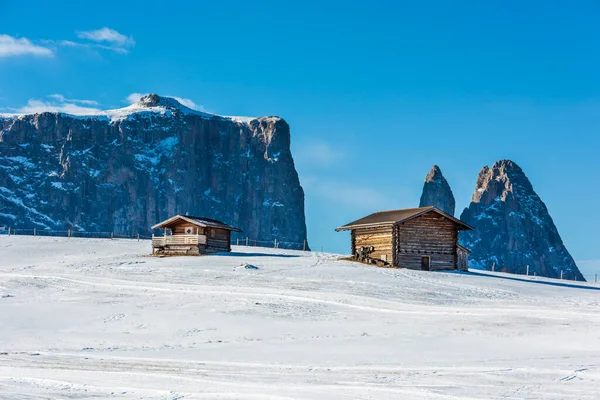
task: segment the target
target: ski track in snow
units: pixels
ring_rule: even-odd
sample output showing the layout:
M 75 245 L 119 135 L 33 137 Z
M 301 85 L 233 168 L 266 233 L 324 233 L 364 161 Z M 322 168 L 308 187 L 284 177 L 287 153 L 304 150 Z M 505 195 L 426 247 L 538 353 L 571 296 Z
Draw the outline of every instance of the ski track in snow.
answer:
M 337 255 L 237 246 L 232 254 L 201 257 L 152 258 L 149 241 L 0 236 L 0 399 L 145 399 L 160 400 L 205 399 L 437 399 L 460 400 L 507 399 L 597 399 L 600 376 L 600 291 L 545 285 L 477 275 L 385 269 L 339 260 Z M 258 266 L 258 271 L 239 268 L 244 262 Z

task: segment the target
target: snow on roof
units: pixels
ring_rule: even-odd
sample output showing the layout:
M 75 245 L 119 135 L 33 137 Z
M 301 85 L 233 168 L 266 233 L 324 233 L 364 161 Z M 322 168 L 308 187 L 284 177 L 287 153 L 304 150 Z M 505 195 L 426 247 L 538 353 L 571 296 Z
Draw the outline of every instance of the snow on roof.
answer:
M 427 207 L 412 208 L 377 212 L 345 225 L 341 227 L 336 228 L 336 231 L 348 230 L 376 226 L 391 225 L 411 219 L 431 211 L 435 212 L 451 220 L 461 227 L 460 229 L 472 230 L 473 228 L 463 222 L 444 212 L 432 206 L 425 206 Z
M 51 112 L 57 114 L 67 115 L 74 118 L 81 119 L 91 119 L 106 120 L 112 123 L 119 121 L 125 120 L 135 115 L 142 115 L 145 113 L 154 114 L 158 114 L 166 116 L 171 116 L 175 113 L 182 113 L 186 115 L 197 115 L 206 119 L 228 119 L 234 122 L 246 125 L 256 117 L 226 116 L 200 111 L 190 108 L 182 104 L 174 98 L 159 96 L 155 94 L 150 94 L 140 98 L 137 102 L 123 108 L 108 110 L 100 110 L 96 112 L 91 112 L 87 111 L 83 114 L 76 114 L 60 112 Z M 32 114 L 16 113 L 1 113 L 0 118 L 9 119 L 24 117 Z
M 178 220 L 182 220 L 199 226 L 226 229 L 231 231 L 242 232 L 240 229 L 233 227 L 222 222 L 214 219 L 204 217 L 196 216 L 180 215 L 176 215 L 168 219 L 153 226 L 152 225 L 152 229 L 162 229 L 171 225 Z

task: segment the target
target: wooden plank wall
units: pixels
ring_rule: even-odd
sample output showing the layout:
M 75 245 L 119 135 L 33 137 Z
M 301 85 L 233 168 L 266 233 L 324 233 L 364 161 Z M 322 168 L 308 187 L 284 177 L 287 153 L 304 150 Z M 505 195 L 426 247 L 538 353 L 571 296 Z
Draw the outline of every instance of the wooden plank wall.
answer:
M 383 259 L 383 254 L 387 258 L 387 262 L 392 263 L 393 252 L 392 247 L 392 227 L 385 227 L 361 229 L 356 229 L 352 231 L 352 237 L 353 255 L 363 246 L 372 246 L 376 249 L 370 256 L 374 258 Z
M 204 228 L 200 227 L 187 223 L 180 223 L 171 227 L 172 233 L 173 235 L 186 234 L 185 229 L 191 226 L 194 230 L 194 234 L 196 233 L 196 229 L 198 230 L 198 234 L 204 234 Z
M 214 252 L 231 251 L 230 242 L 230 231 L 223 229 L 198 227 L 185 222 L 184 222 L 171 226 L 172 235 L 184 235 L 186 227 L 192 226 L 198 229 L 198 235 L 207 235 L 207 242 L 206 246 L 200 245 L 200 252 L 208 251 L 209 252 Z
M 457 251 L 458 269 L 464 271 L 468 271 L 468 252 L 458 247 Z
M 421 269 L 421 260 L 423 256 L 431 256 L 430 270 L 456 269 L 457 265 L 457 243 L 458 237 L 456 225 L 448 219 L 434 212 L 430 212 L 421 216 L 405 222 L 397 226 L 396 233 L 398 247 L 395 260 L 396 266 L 401 267 L 415 269 Z
M 230 232 L 224 229 L 220 229 L 210 228 L 208 233 L 207 247 L 209 251 L 230 251 Z

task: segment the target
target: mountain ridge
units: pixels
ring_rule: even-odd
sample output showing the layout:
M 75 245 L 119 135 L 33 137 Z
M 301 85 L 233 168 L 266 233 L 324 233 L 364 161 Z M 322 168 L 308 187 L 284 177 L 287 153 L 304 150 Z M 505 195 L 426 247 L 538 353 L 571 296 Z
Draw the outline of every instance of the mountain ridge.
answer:
M 120 108 L 94 111 L 90 110 L 80 113 L 69 113 L 62 111 L 49 110 L 36 113 L 0 113 L 0 119 L 12 119 L 45 113 L 58 114 L 74 118 L 107 120 L 113 123 L 128 117 L 137 113 L 146 112 L 160 113 L 179 112 L 186 114 L 194 114 L 209 119 L 223 119 L 246 124 L 250 121 L 261 118 L 281 118 L 276 116 L 251 117 L 247 116 L 227 116 L 194 109 L 183 104 L 173 97 L 149 94 L 143 96 L 135 102 L 125 107 Z
M 149 94 L 133 105 L 121 110 L 110 119 L 106 115 L 76 116 L 55 112 L 21 115 L 0 119 L 0 225 L 61 230 L 111 231 L 148 234 L 150 226 L 175 214 L 191 213 L 215 218 L 239 227 L 253 240 L 287 242 L 299 248 L 307 238 L 304 211 L 304 193 L 298 178 L 290 148 L 291 139 L 289 125 L 281 117 L 265 117 L 253 118 L 245 122 L 189 109 L 174 99 Z

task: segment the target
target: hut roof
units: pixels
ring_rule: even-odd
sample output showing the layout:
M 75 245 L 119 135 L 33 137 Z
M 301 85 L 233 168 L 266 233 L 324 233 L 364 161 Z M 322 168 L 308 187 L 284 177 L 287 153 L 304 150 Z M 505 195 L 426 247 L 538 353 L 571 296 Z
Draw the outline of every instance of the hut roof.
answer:
M 457 244 L 457 247 L 470 254 L 471 252 L 472 254 L 472 251 L 459 244 Z
M 392 225 L 401 223 L 417 217 L 429 212 L 435 212 L 449 219 L 455 223 L 460 230 L 473 230 L 473 228 L 465 223 L 454 217 L 432 206 L 426 207 L 412 208 L 396 210 L 377 212 L 343 226 L 336 228 L 336 231 L 349 230 L 360 228 L 365 228 Z
M 164 221 L 152 226 L 152 229 L 163 229 L 176 224 L 181 221 L 187 222 L 201 227 L 207 227 L 223 229 L 238 232 L 242 232 L 240 229 L 230 226 L 222 222 L 217 220 L 204 217 L 184 215 L 176 215 Z

